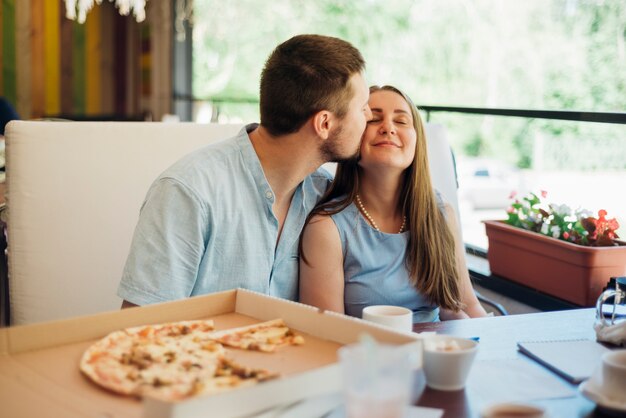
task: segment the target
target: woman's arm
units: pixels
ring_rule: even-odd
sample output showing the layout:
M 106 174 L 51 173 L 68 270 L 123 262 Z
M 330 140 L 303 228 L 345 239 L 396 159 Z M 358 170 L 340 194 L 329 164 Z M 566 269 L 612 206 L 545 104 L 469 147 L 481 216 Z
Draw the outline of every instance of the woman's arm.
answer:
M 463 311 L 455 312 L 447 310 L 442 310 L 440 315 L 442 319 L 461 319 L 469 317 L 483 317 L 488 315 L 476 297 L 470 278 L 465 259 L 465 249 L 461 237 L 460 229 L 457 220 L 456 214 L 453 208 L 448 204 L 445 205 L 446 213 L 446 217 L 449 227 L 452 232 L 454 238 L 456 250 L 456 262 L 460 280 L 461 300 L 465 307 Z
M 318 307 L 327 310 L 344 313 L 344 279 L 342 247 L 338 230 L 330 216 L 318 216 L 313 218 L 303 231 L 302 242 L 302 250 L 309 264 L 305 263 L 301 254 L 300 258 L 299 285 L 300 302 Z

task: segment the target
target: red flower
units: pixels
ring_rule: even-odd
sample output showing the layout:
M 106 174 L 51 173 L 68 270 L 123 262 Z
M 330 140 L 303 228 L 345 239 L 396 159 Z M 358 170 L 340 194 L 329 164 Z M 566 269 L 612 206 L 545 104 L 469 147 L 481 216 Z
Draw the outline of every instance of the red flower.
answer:
M 563 234 L 563 238 L 567 240 L 568 238 L 569 240 L 570 234 L 568 232 L 564 232 Z
M 547 196 L 547 191 L 543 190 L 540 191 L 542 198 L 546 198 Z
M 618 221 L 614 218 L 609 220 L 608 221 L 608 226 L 611 230 L 615 230 L 619 229 L 620 226 Z

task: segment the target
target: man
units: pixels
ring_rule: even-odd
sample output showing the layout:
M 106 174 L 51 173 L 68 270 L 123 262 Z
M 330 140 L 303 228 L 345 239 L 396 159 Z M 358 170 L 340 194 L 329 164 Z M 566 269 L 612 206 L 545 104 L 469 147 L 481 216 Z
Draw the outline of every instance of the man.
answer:
M 183 158 L 163 173 L 152 185 L 143 204 L 118 292 L 124 300 L 123 307 L 148 304 L 241 287 L 284 298 L 296 300 L 298 291 L 298 240 L 305 219 L 330 181 L 328 174 L 318 168 L 322 163 L 354 157 L 358 151 L 362 134 L 371 114 L 368 105 L 368 88 L 363 76 L 364 60 L 356 48 L 341 39 L 316 35 L 298 35 L 279 45 L 268 58 L 261 76 L 260 99 L 261 125 L 248 125 L 237 136 L 203 148 Z

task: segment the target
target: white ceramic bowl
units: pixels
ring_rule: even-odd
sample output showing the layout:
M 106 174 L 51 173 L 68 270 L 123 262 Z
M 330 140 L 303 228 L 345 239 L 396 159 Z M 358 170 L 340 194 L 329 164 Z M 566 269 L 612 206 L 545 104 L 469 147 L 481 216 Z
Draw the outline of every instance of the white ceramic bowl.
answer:
M 478 349 L 478 342 L 468 339 L 443 335 L 428 336 L 424 338 L 423 353 L 423 366 L 427 385 L 434 389 L 445 391 L 451 391 L 462 390 L 465 386 L 465 384 Z

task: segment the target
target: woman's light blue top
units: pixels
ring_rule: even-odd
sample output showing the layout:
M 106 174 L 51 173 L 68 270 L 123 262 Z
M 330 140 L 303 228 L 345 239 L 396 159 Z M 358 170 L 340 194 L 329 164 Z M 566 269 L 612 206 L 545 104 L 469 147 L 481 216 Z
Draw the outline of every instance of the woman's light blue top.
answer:
M 439 321 L 439 308 L 431 303 L 410 284 L 408 271 L 405 262 L 409 233 L 392 234 L 381 232 L 373 228 L 362 215 L 353 202 L 342 211 L 331 216 L 339 232 L 344 256 L 344 304 L 346 314 L 361 318 L 363 308 L 373 305 L 392 305 L 405 307 L 413 310 L 413 323 Z

